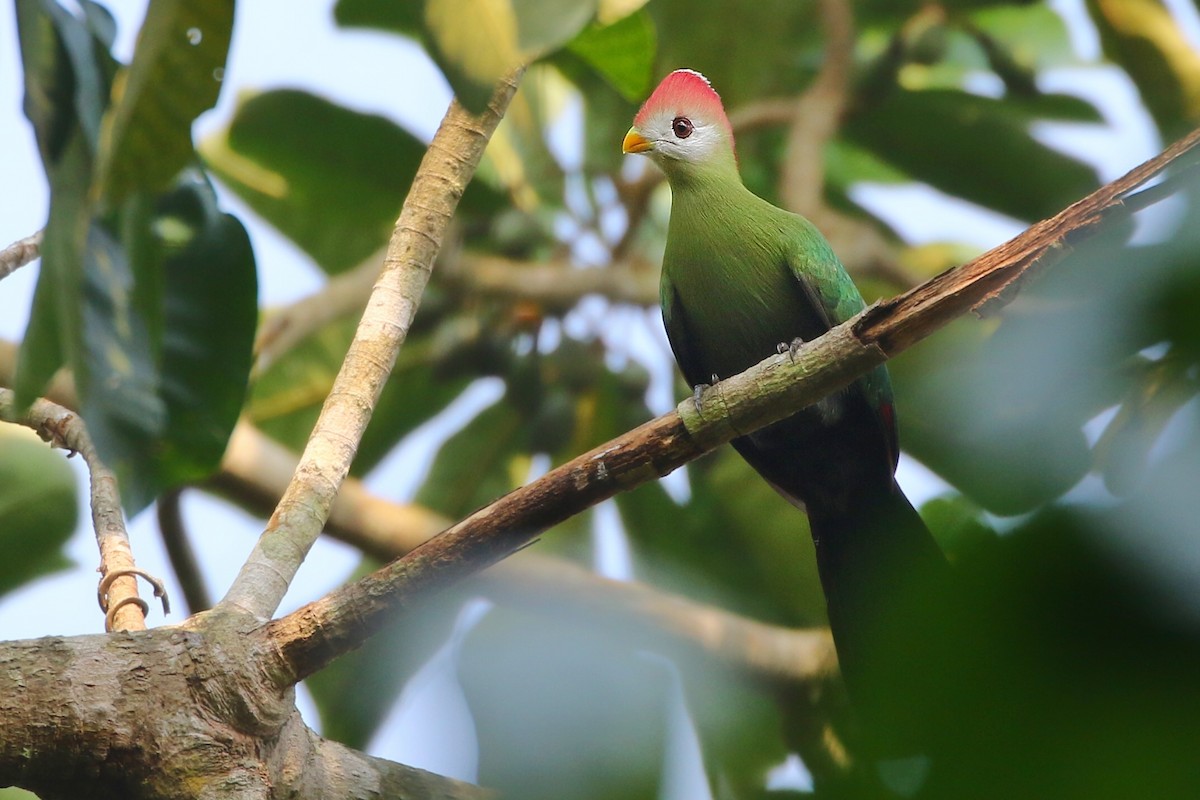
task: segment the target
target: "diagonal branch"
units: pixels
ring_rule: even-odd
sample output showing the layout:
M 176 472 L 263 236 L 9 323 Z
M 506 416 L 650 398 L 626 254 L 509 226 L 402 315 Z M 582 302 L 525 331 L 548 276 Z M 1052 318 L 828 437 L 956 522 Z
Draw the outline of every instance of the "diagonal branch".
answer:
M 797 630 L 763 623 L 642 584 L 608 580 L 566 560 L 526 550 L 476 577 L 473 587 L 494 601 L 535 612 L 562 611 L 596 626 L 617 626 L 646 642 L 647 646 L 676 645 L 699 651 L 747 674 L 792 682 L 819 681 L 835 672 L 836 658 L 827 630 Z M 359 479 L 347 478 L 332 508 L 326 532 L 383 562 L 407 553 L 449 526 L 453 522 L 417 505 L 390 502 L 369 492 Z M 295 469 L 296 456 L 244 421 L 235 428 L 219 474 L 211 480 L 210 487 L 252 510 L 268 513 L 286 486 L 287 478 Z
M 677 409 L 564 464 L 462 520 L 422 546 L 373 573 L 265 626 L 260 632 L 271 640 L 278 663 L 268 670 L 284 686 L 315 672 L 341 653 L 355 647 L 380 626 L 389 613 L 408 606 L 426 592 L 436 590 L 513 554 L 544 530 L 613 495 L 668 473 L 722 443 L 783 418 L 846 384 L 982 303 L 1002 301 L 1001 292 L 1021 279 L 1035 266 L 1045 266 L 1063 255 L 1070 244 L 1093 233 L 1108 218 L 1127 213 L 1125 198 L 1200 143 L 1199 129 L 1158 156 L 1004 244 L 889 301 L 875 305 L 802 348 L 795 356 L 777 355 L 704 391 L 698 404 L 686 399 Z
M 293 479 L 255 547 L 219 606 L 238 608 L 256 617 L 271 617 L 324 524 L 339 487 L 348 472 L 359 443 L 416 312 L 444 234 L 458 202 L 515 90 L 521 73 L 519 69 L 502 80 L 486 112 L 476 118 L 454 101 L 424 156 L 395 227 L 382 270 L 345 359 L 319 417 Z

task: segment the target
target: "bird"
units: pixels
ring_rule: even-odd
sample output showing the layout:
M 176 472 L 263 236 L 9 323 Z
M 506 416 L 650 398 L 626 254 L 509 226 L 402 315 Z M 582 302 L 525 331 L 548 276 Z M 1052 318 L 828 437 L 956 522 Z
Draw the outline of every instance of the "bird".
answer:
M 671 350 L 686 381 L 698 390 L 741 372 L 772 355 L 793 350 L 864 310 L 863 298 L 826 239 L 809 220 L 758 197 L 741 181 L 732 127 L 718 93 L 700 72 L 681 68 L 667 75 L 642 105 L 622 143 L 623 153 L 647 155 L 666 175 L 672 198 L 660 283 L 662 315 Z M 910 628 L 913 599 L 948 566 L 944 554 L 894 478 L 899 454 L 893 393 L 887 368 L 881 364 L 843 389 L 771 425 L 731 441 L 734 448 L 778 493 L 807 513 L 826 609 L 851 707 L 867 711 L 888 708 L 895 685 L 870 678 L 879 649 L 888 647 L 893 668 L 920 670 L 919 654 L 895 638 Z

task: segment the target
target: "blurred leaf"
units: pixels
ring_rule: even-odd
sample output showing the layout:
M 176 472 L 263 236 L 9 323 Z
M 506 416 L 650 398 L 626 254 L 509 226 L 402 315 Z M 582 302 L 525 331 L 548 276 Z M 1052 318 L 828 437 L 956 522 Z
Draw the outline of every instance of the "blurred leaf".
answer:
M 97 167 L 97 190 L 108 207 L 119 205 L 132 190 L 162 190 L 193 157 L 191 124 L 198 115 L 214 105 L 220 89 L 233 26 L 234 0 L 221 0 L 215 3 L 196 3 L 185 0 L 159 0 L 148 5 L 131 65 L 119 73 L 113 89 L 114 103 L 105 118 Z
M 301 90 L 277 90 L 251 97 L 241 103 L 229 127 L 205 140 L 200 147 L 208 166 L 259 214 L 303 249 L 326 271 L 333 274 L 350 268 L 378 250 L 387 240 L 426 147 L 419 139 L 380 116 L 356 112 Z M 478 181 L 469 184 L 459 209 L 463 211 L 496 210 L 503 198 Z
M 695 69 L 706 75 L 720 94 L 727 109 L 769 96 L 793 94 L 799 91 L 819 66 L 822 55 L 823 42 L 815 4 L 792 2 L 788 0 L 761 0 L 751 3 L 728 0 L 706 3 L 701 12 L 691 0 L 657 0 L 647 5 L 659 33 L 656 78 L 680 66 Z
M 1101 407 L 1080 407 L 1063 394 L 1054 405 L 1047 404 L 1047 394 L 1056 388 L 1047 382 L 1045 371 L 1061 368 L 1049 354 L 1033 363 L 1030 352 L 1000 347 L 989 341 L 977 322 L 960 321 L 888 364 L 896 387 L 901 446 L 980 506 L 1003 515 L 1026 512 L 1059 496 L 1081 479 L 1092 461 L 1080 426 Z
M 83 371 L 81 313 L 82 254 L 87 236 L 89 214 L 87 194 L 91 181 L 93 153 L 101 116 L 108 98 L 103 37 L 108 31 L 96 31 L 52 1 L 22 0 L 16 6 L 25 82 L 25 112 L 33 126 L 51 190 L 50 210 L 41 252 L 41 269 L 27 328 L 22 342 L 15 384 L 18 405 L 26 405 L 35 398 L 60 366 L 70 364 Z
M 460 591 L 448 591 L 422 602 L 419 613 L 399 613 L 360 648 L 343 655 L 319 672 L 304 680 L 320 713 L 322 735 L 353 748 L 364 749 L 394 706 L 406 684 L 446 639 L 464 601 Z M 353 580 L 380 566 L 370 560 L 365 560 L 348 580 Z
M 663 757 L 668 667 L 645 655 L 635 653 L 586 626 L 540 614 L 532 618 L 502 607 L 493 610 L 466 639 L 458 674 L 475 722 L 479 748 L 479 783 L 521 800 L 596 800 L 618 798 L 653 800 L 658 797 L 659 774 Z
M 416 502 L 453 519 L 458 519 L 499 497 L 524 481 L 528 468 L 528 457 L 521 446 L 526 432 L 525 423 L 520 414 L 504 399 L 483 411 L 447 440 L 438 453 L 427 477 L 416 496 Z
M 78 125 L 91 156 L 97 146 L 102 115 L 108 102 L 110 73 L 114 63 L 108 52 L 112 35 L 112 20 L 106 11 L 89 2 L 83 5 L 89 10 L 82 21 L 52 0 L 18 0 L 17 5 L 18 32 L 25 75 L 25 112 L 33 125 L 48 174 L 72 131 Z
M 167 429 L 167 410 L 161 391 L 159 368 L 145 320 L 133 300 L 134 278 L 130 261 L 119 240 L 102 223 L 92 223 L 83 257 L 83 290 L 85 302 L 82 311 L 84 350 L 82 360 L 73 364 L 81 411 L 102 460 L 117 474 L 125 508 L 131 515 L 142 509 L 155 497 L 151 487 L 161 486 L 156 479 L 158 454 L 156 446 Z
M 1180 408 L 1196 397 L 1198 384 L 1186 374 L 1190 365 L 1169 356 L 1144 366 L 1139 377 L 1133 380 L 1114 417 L 1109 423 L 1094 448 L 1096 466 L 1103 476 L 1108 490 L 1117 495 L 1125 495 L 1136 488 L 1146 477 L 1150 452 Z
M 251 362 L 251 348 L 257 320 L 257 275 L 249 239 L 239 221 L 218 211 L 210 185 L 190 175 L 159 200 L 153 213 L 138 216 L 138 224 L 150 228 L 145 236 L 152 239 L 137 250 L 146 262 L 142 271 L 161 275 L 161 291 L 153 298 L 134 299 L 134 276 L 127 250 L 102 224 L 93 225 L 85 257 L 85 303 L 86 380 L 77 379 L 82 411 L 103 460 L 117 472 L 126 509 L 131 514 L 145 507 L 164 488 L 207 476 L 217 467 L 242 406 Z M 152 300 L 161 310 L 161 333 L 149 329 L 143 308 Z
M 70 563 L 62 549 L 75 529 L 77 521 L 77 490 L 74 472 L 67 464 L 63 453 L 54 451 L 44 443 L 0 422 L 0 485 L 5 489 L 0 495 L 0 549 L 5 555 L 0 568 L 0 595 L 19 587 L 35 578 L 67 567 Z
M 951 594 L 938 605 L 927 604 L 916 617 L 936 631 L 928 657 L 926 677 L 907 699 L 894 695 L 897 702 L 912 702 L 926 724 L 932 772 L 921 797 L 962 798 L 965 788 L 977 798 L 1051 797 L 1074 800 L 1125 796 L 1188 797 L 1200 773 L 1190 755 L 1200 744 L 1200 729 L 1193 722 L 1200 699 L 1193 676 L 1200 665 L 1200 643 L 1195 625 L 1181 625 L 1147 588 L 1136 581 L 1136 559 L 1118 557 L 1106 546 L 1104 528 L 1123 524 L 1120 517 L 1107 510 L 1103 519 L 1063 509 L 1038 515 L 1009 535 L 982 542 L 959 560 Z M 880 673 L 885 687 L 892 679 Z M 988 725 L 970 724 L 985 718 Z
M 1165 139 L 1170 140 L 1189 132 L 1200 117 L 1200 57 L 1164 3 L 1158 0 L 1088 0 L 1087 8 L 1099 33 L 1104 55 L 1122 67 L 1136 85 L 1147 108 Z
M 228 128 L 204 141 L 200 147 L 209 167 L 258 213 L 307 252 L 327 273 L 338 273 L 357 264 L 385 244 L 426 147 L 418 139 L 382 117 L 353 111 L 300 90 L 275 90 L 242 100 Z
M 1093 168 L 1041 144 L 1028 131 L 1036 109 L 954 90 L 911 91 L 897 88 L 882 102 L 848 118 L 843 134 L 857 144 L 868 148 L 894 167 L 951 194 L 1023 220 L 1047 218 L 1092 190 L 1099 184 Z M 1070 105 L 1082 111 L 1077 101 L 1056 101 L 1055 105 Z
M 592 24 L 586 28 L 568 44 L 567 49 L 593 68 L 628 101 L 637 103 L 644 99 L 652 85 L 656 38 L 653 20 L 647 12 L 639 11 L 609 25 Z
M 204 478 L 217 468 L 245 400 L 252 359 L 252 348 L 257 322 L 257 270 L 251 243 L 245 229 L 235 217 L 220 212 L 211 186 L 202 179 L 186 180 L 159 200 L 156 224 L 164 242 L 164 330 L 162 342 L 161 390 L 168 417 L 168 427 L 162 442 L 151 497 L 162 488 Z
M 1048 3 L 1036 2 L 1022 5 L 1008 3 L 991 5 L 971 12 L 970 20 L 977 29 L 1003 47 L 1007 55 L 1018 67 L 1031 71 L 1073 65 L 1077 62 L 1066 22 Z
M 334 10 L 338 25 L 377 28 L 409 36 L 421 34 L 431 54 L 449 81 L 459 101 L 475 114 L 484 110 L 499 79 L 518 64 L 527 63 L 557 49 L 572 39 L 596 14 L 596 0 L 573 2 L 566 0 L 424 0 L 420 7 L 416 2 L 382 3 L 377 0 L 340 0 Z
M 995 532 L 983 522 L 981 509 L 964 497 L 951 495 L 936 498 L 927 502 L 921 506 L 920 513 L 924 521 L 934 535 L 943 550 L 952 562 L 959 553 L 967 549 L 980 546 L 981 543 L 995 536 Z
M 393 0 L 337 0 L 334 9 L 334 19 L 339 26 L 348 27 L 376 28 L 411 37 L 419 37 L 423 29 L 423 3 L 412 0 L 397 2 Z
M 888 184 L 900 184 L 909 182 L 911 177 L 889 164 L 871 151 L 843 138 L 835 138 L 826 144 L 824 161 L 826 181 L 844 191 L 858 182 L 864 182 Z

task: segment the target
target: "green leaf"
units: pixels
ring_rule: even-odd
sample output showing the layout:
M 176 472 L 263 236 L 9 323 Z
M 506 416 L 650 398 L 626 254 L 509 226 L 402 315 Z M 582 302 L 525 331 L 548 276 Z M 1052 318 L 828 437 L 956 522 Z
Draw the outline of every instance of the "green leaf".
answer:
M 96 150 L 103 111 L 108 104 L 110 69 L 114 63 L 107 51 L 111 41 L 111 19 L 106 12 L 92 10 L 81 21 L 53 0 L 20 0 L 17 4 L 18 29 L 25 75 L 25 111 L 37 132 L 41 153 L 48 170 L 56 159 L 61 146 L 77 124 L 81 129 L 90 154 Z
M 215 104 L 219 93 L 233 26 L 234 0 L 200 3 L 183 0 L 162 0 L 149 4 L 131 65 L 118 74 L 113 91 L 115 102 L 105 118 L 97 169 L 97 184 L 102 203 L 110 207 L 119 205 L 132 190 L 162 190 L 193 157 L 191 126 L 195 117 Z
M 568 44 L 567 50 L 576 55 L 596 71 L 627 100 L 634 103 L 642 101 L 651 88 L 656 50 L 656 34 L 652 18 L 646 11 L 641 10 L 614 23 L 607 25 L 593 24 L 587 27 Z
M 416 496 L 416 502 L 456 520 L 497 498 L 523 482 L 528 471 L 528 456 L 524 454 L 525 426 L 523 418 L 511 404 L 502 400 L 483 411 L 447 440 L 438 453 L 427 477 Z
M 203 142 L 200 149 L 209 167 L 260 215 L 308 253 L 327 273 L 338 273 L 357 264 L 385 244 L 425 150 L 425 144 L 384 117 L 353 111 L 316 96 L 299 90 L 280 90 L 257 95 L 242 102 L 228 128 Z M 503 199 L 486 185 L 475 180 L 465 192 L 459 213 L 495 209 Z
M 1104 56 L 1122 67 L 1137 87 L 1146 106 L 1166 140 L 1172 140 L 1189 132 L 1200 117 L 1200 58 L 1184 31 L 1161 0 L 1127 0 L 1117 3 L 1087 0 L 1088 10 L 1099 34 Z
M 320 714 L 322 735 L 351 747 L 365 748 L 408 681 L 446 639 L 455 621 L 464 599 L 462 591 L 441 592 L 421 603 L 420 613 L 399 613 L 360 648 L 341 656 L 328 666 L 305 681 Z M 377 563 L 366 559 L 350 579 L 354 579 L 378 567 Z
M 1035 118 L 1027 106 L 947 89 L 912 91 L 896 88 L 879 103 L 849 118 L 842 134 L 855 143 L 868 148 L 894 167 L 950 194 L 1023 220 L 1044 219 L 1083 196 L 1099 185 L 1094 169 L 1042 144 L 1030 135 L 1030 125 Z
M 43 237 L 40 267 L 29 322 L 20 346 L 15 385 L 18 405 L 24 407 L 39 395 L 58 369 L 67 364 L 83 366 L 81 322 L 82 292 L 82 257 L 88 224 L 86 193 L 92 165 L 80 130 L 76 129 L 50 174 L 51 194 L 49 217 Z
M 334 20 L 340 26 L 345 27 L 374 28 L 416 38 L 423 33 L 423 3 L 411 0 L 338 0 L 334 8 Z
M 153 445 L 164 432 L 168 415 L 160 391 L 158 367 L 143 316 L 133 302 L 133 271 L 122 245 L 104 225 L 95 223 L 90 227 L 84 258 L 82 326 L 84 345 L 81 361 L 72 364 L 80 400 L 80 410 L 103 461 L 117 474 L 125 508 L 131 515 L 149 503 L 155 495 L 146 493 L 145 487 L 154 482 L 156 456 Z
M 0 596 L 37 577 L 67 567 L 69 562 L 61 550 L 75 529 L 77 518 L 77 492 L 75 476 L 61 452 L 55 452 L 43 443 L 0 422 L 0 485 L 5 489 L 0 495 L 0 550 L 6 555 L 0 562 Z
M 159 273 L 154 287 L 137 292 L 129 251 L 104 224 L 93 223 L 84 257 L 84 354 L 75 366 L 82 413 L 103 459 L 118 475 L 126 511 L 131 514 L 147 506 L 164 488 L 207 476 L 218 464 L 242 405 L 248 379 L 257 313 L 257 278 L 250 242 L 239 221 L 218 211 L 210 185 L 191 175 L 158 201 L 153 212 L 132 214 L 129 228 L 143 243 L 136 247 L 143 274 Z M 146 321 L 152 316 L 161 323 L 156 331 Z
M 1078 60 L 1073 48 L 1065 20 L 1048 4 L 1039 2 L 1025 5 L 997 4 L 970 12 L 970 19 L 979 30 L 1004 48 L 1015 64 L 1031 71 L 1076 64 Z
M 610 798 L 649 800 L 656 799 L 665 740 L 665 720 L 671 667 L 665 661 L 639 653 L 605 633 L 603 625 L 583 624 L 550 607 L 534 616 L 501 607 L 492 610 L 469 635 L 462 649 L 457 674 L 471 711 L 479 744 L 479 782 L 509 797 L 533 800 L 606 800 Z
M 90 213 L 87 200 L 92 170 L 92 155 L 102 112 L 109 94 L 105 65 L 112 63 L 103 46 L 105 31 L 94 31 L 56 3 L 23 0 L 17 4 L 18 31 L 21 42 L 25 84 L 25 111 L 34 129 L 51 190 L 50 210 L 42 247 L 41 269 L 29 322 L 22 344 L 15 383 L 18 405 L 26 405 L 39 394 L 56 370 L 65 364 L 82 366 L 81 306 L 82 260 Z M 88 16 L 99 25 L 105 16 L 97 12 Z
M 211 185 L 199 179 L 186 181 L 159 201 L 156 225 L 165 244 L 164 331 L 162 340 L 161 391 L 168 417 L 150 497 L 162 488 L 206 477 L 217 468 L 244 403 L 252 361 L 252 349 L 257 323 L 257 270 L 251 243 L 243 226 L 235 217 L 219 212 Z

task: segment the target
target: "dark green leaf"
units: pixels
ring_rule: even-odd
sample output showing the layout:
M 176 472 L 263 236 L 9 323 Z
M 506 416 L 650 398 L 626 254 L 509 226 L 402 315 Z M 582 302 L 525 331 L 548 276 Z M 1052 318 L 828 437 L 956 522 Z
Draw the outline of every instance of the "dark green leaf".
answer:
M 193 157 L 191 125 L 195 117 L 215 104 L 223 78 L 223 71 L 233 28 L 234 0 L 200 3 L 183 0 L 159 0 L 149 4 L 131 65 L 121 73 L 115 87 L 116 102 L 106 119 L 97 167 L 98 190 L 103 203 L 110 207 L 119 205 L 130 192 L 139 189 L 150 191 L 162 190 Z
M 126 236 L 139 242 L 132 250 L 143 263 L 140 272 L 155 278 L 138 291 L 128 249 L 102 223 L 93 223 L 84 255 L 84 358 L 74 365 L 82 412 L 104 461 L 118 473 L 125 509 L 132 514 L 148 505 L 164 488 L 207 476 L 218 464 L 242 405 L 250 368 L 251 348 L 257 320 L 257 289 L 255 264 L 247 234 L 235 219 L 219 212 L 210 185 L 190 176 L 159 201 L 152 212 L 141 211 L 127 215 Z
M 1023 220 L 1046 218 L 1088 193 L 1099 184 L 1093 168 L 1043 145 L 1031 136 L 1029 128 L 1034 117 L 1019 105 L 954 90 L 911 91 L 896 88 L 881 102 L 849 118 L 843 132 L 851 141 L 870 149 L 897 168 L 948 193 Z
M 152 501 L 155 493 L 147 488 L 156 484 L 157 452 L 154 446 L 166 428 L 167 410 L 160 392 L 160 374 L 147 327 L 133 300 L 133 272 L 123 247 L 106 227 L 95 222 L 89 231 L 84 261 L 82 318 L 84 342 L 83 361 L 74 365 L 81 412 L 103 461 L 118 474 L 124 507 L 131 515 Z
M 416 0 L 338 0 L 334 8 L 334 19 L 339 26 L 345 27 L 374 28 L 413 37 L 419 37 L 423 31 L 423 3 Z
M 252 361 L 252 348 L 257 322 L 257 270 L 249 237 L 237 218 L 220 212 L 210 185 L 199 180 L 183 184 L 159 201 L 158 226 L 166 243 L 164 308 L 165 322 L 162 344 L 161 391 L 169 418 L 155 480 L 159 488 L 207 477 L 218 465 L 243 405 Z M 176 240 L 166 230 L 174 226 L 186 227 L 189 235 Z
M 18 405 L 25 406 L 39 395 L 57 370 L 67 364 L 84 369 L 81 317 L 82 297 L 82 263 L 88 224 L 86 193 L 91 170 L 91 162 L 80 130 L 76 128 L 51 173 L 51 195 L 49 219 L 46 226 L 41 249 L 41 264 L 30 317 L 21 346 L 15 383 Z
M 113 62 L 107 51 L 109 30 L 92 30 L 91 23 L 103 21 L 102 15 L 90 14 L 82 21 L 52 0 L 20 0 L 17 5 L 17 16 L 26 81 L 25 111 L 38 133 L 39 145 L 48 170 L 57 157 L 58 146 L 64 142 L 69 130 L 77 125 L 81 128 L 90 154 L 94 153 L 98 143 L 101 119 L 109 98 L 109 76 L 104 68 Z
M 108 98 L 107 76 L 102 66 L 107 56 L 88 27 L 56 3 L 22 0 L 16 7 L 25 78 L 25 111 L 33 126 L 51 189 L 50 211 L 42 248 L 42 265 L 30 320 L 22 345 L 15 385 L 19 405 L 25 405 L 38 395 L 55 371 L 66 363 L 84 371 L 78 377 L 87 380 L 82 352 L 81 308 L 82 258 L 90 215 L 87 198 L 92 172 L 92 156 L 101 115 Z

